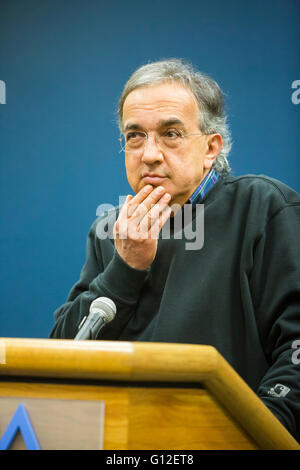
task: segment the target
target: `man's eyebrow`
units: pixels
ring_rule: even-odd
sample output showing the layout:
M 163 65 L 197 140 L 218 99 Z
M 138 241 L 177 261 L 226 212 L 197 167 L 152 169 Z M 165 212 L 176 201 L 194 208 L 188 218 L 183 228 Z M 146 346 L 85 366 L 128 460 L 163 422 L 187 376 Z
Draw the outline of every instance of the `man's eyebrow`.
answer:
M 157 127 L 158 128 L 163 128 L 172 126 L 177 125 L 184 129 L 185 129 L 185 125 L 184 124 L 180 119 L 176 118 L 171 118 L 163 120 L 163 119 L 158 122 Z M 143 128 L 139 124 L 133 123 L 129 123 L 124 127 L 124 132 L 126 132 L 130 130 L 142 130 Z
M 139 125 L 134 123 L 129 123 L 125 126 L 124 131 L 125 132 L 131 130 L 140 130 L 143 128 Z
M 158 128 L 174 126 L 172 125 L 178 125 L 183 128 L 185 128 L 185 126 L 183 122 L 180 119 L 176 118 L 171 118 L 164 120 L 160 120 L 158 123 Z

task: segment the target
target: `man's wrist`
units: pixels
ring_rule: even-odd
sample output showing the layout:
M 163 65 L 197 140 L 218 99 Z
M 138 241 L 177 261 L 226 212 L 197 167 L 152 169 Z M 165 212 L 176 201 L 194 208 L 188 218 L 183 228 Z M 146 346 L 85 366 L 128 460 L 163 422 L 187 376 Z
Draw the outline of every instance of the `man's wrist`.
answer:
M 115 249 L 112 259 L 103 272 L 99 274 L 93 282 L 96 288 L 98 286 L 106 290 L 110 296 L 126 303 L 135 303 L 138 299 L 142 287 L 149 274 L 150 268 L 143 270 L 136 269 L 127 264 L 121 257 Z

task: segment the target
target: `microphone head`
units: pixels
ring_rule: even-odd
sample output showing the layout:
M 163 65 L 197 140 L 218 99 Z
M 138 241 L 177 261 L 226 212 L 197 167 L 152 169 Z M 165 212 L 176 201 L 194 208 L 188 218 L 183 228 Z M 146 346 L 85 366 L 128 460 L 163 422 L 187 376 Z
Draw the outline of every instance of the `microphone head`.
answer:
M 98 313 L 103 319 L 106 323 L 112 321 L 116 314 L 117 309 L 115 304 L 111 299 L 104 297 L 99 297 L 92 302 L 90 306 L 90 313 Z

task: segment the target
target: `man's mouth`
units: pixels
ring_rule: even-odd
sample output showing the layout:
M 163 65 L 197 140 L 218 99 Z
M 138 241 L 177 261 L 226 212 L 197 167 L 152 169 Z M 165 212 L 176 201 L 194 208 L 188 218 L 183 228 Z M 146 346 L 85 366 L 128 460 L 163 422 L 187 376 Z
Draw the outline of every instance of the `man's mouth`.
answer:
M 142 179 L 145 184 L 148 184 L 156 186 L 156 185 L 160 185 L 166 177 L 167 176 L 159 174 L 153 173 L 143 173 L 142 175 Z

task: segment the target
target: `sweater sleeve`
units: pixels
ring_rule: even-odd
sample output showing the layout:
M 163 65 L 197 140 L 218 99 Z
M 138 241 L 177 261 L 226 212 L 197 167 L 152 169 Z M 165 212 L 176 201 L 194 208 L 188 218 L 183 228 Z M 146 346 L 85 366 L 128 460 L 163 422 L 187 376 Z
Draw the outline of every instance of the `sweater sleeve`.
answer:
M 98 218 L 93 224 L 90 230 L 87 238 L 86 253 L 86 261 L 81 271 L 79 280 L 72 288 L 65 303 L 54 312 L 54 318 L 55 322 L 50 334 L 50 338 L 58 338 L 71 339 L 75 337 L 78 331 L 78 327 L 84 316 L 88 315 L 91 302 L 99 297 L 108 297 L 115 302 L 117 309 L 117 313 L 114 319 L 101 330 L 98 339 L 117 339 L 124 328 L 135 311 L 135 307 L 138 300 L 140 291 L 148 275 L 148 270 L 142 271 L 134 269 L 125 263 L 115 250 L 112 242 L 108 239 L 100 241 L 97 235 Z
M 265 404 L 299 442 L 300 438 L 300 351 L 296 349 L 300 347 L 300 203 L 295 203 L 286 206 L 277 212 L 269 221 L 263 235 L 256 246 L 254 268 L 251 277 L 251 286 L 255 307 L 257 322 L 269 367 L 259 385 L 257 392 L 259 396 Z

